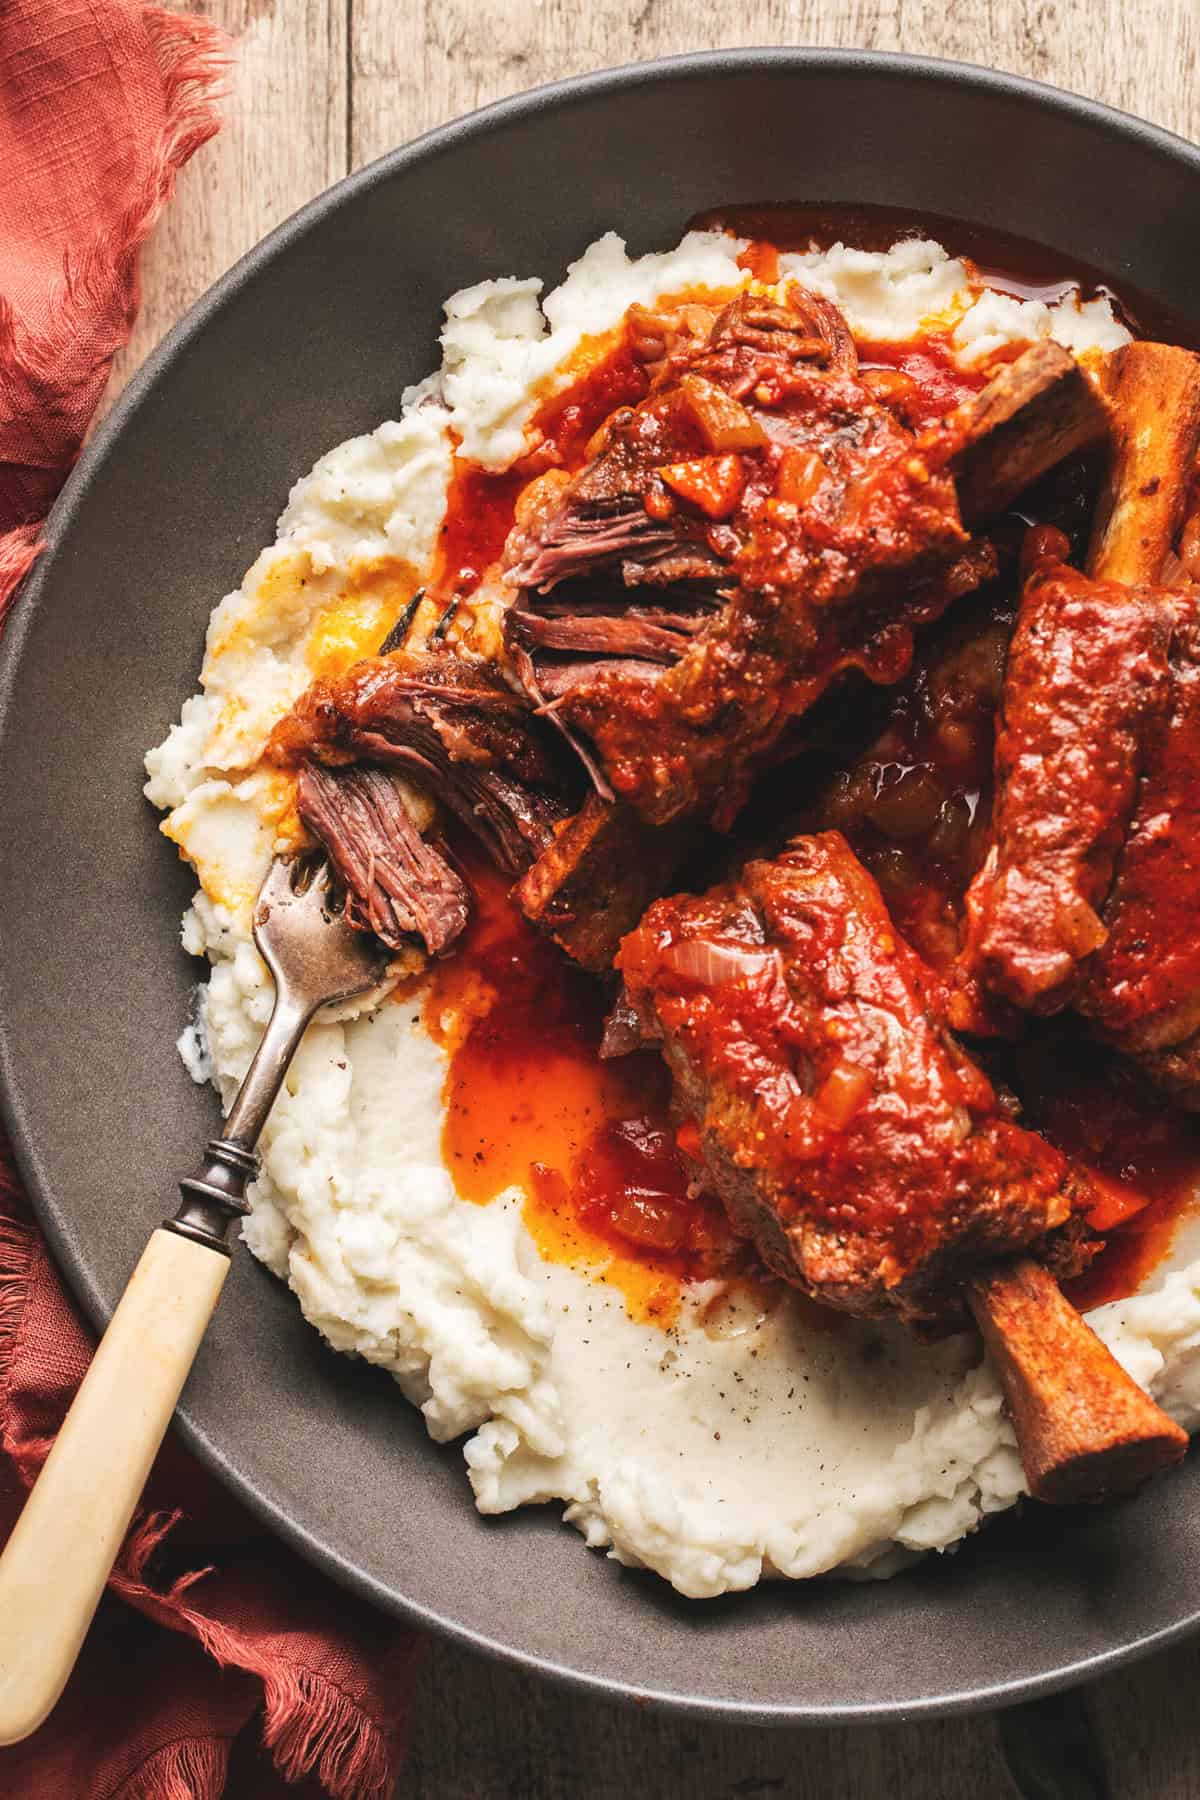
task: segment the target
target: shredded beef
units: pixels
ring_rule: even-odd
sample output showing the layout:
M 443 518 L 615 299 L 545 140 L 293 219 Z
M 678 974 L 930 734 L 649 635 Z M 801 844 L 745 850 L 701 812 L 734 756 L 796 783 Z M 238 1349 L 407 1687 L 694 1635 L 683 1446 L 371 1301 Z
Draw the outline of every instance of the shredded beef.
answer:
M 334 870 L 347 889 L 347 915 L 356 926 L 374 932 L 388 947 L 399 950 L 417 936 L 431 955 L 443 955 L 463 932 L 469 913 L 469 895 L 460 877 L 433 845 L 424 840 L 409 815 L 399 781 L 389 773 L 364 765 L 329 770 L 311 759 L 300 766 L 296 802 L 301 819 L 324 846 Z
M 275 732 L 273 752 L 286 761 L 308 753 L 333 763 L 356 759 L 396 769 L 448 807 L 476 837 L 501 869 L 516 876 L 551 843 L 555 825 L 570 811 L 571 776 L 546 733 L 529 715 L 528 704 L 488 666 L 447 652 L 406 653 L 363 661 L 334 682 L 316 682 Z
M 539 707 L 551 702 L 560 729 L 587 752 L 601 795 L 621 797 L 653 824 L 706 811 L 727 822 L 788 725 L 881 619 L 929 610 L 921 584 L 952 592 L 942 575 L 968 547 L 948 474 L 857 377 L 853 339 L 832 303 L 793 287 L 787 307 L 744 294 L 716 318 L 708 335 L 666 358 L 645 402 L 613 412 L 591 461 L 569 482 L 555 470 L 523 505 L 506 550 L 506 577 L 524 591 L 506 627 L 529 696 Z M 686 632 L 638 615 L 630 599 L 648 583 L 672 590 L 662 610 L 688 617 Z M 562 599 L 574 586 L 586 596 L 586 612 Z M 979 561 L 968 556 L 962 568 L 976 579 Z

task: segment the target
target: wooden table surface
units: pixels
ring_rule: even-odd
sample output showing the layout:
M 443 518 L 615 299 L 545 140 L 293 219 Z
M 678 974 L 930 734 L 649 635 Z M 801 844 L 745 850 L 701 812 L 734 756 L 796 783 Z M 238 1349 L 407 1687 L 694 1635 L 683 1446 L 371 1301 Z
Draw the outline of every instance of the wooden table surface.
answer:
M 700 9 L 692 0 L 192 0 L 239 39 L 225 130 L 184 170 L 175 199 L 143 257 L 144 305 L 131 343 L 114 372 L 114 392 L 194 298 L 270 228 L 345 173 L 427 128 L 484 103 L 565 74 L 668 53 L 738 45 L 807 44 L 919 52 L 995 66 L 1061 84 L 1200 139 L 1200 0 L 754 0 Z M 432 1643 L 415 1696 L 411 1757 L 398 1791 L 403 1800 L 606 1800 L 611 1797 L 849 1800 L 999 1800 L 1016 1792 L 999 1752 L 1003 1730 L 1018 1761 L 1028 1740 L 1020 1715 L 849 1730 L 771 1731 L 693 1723 L 579 1697 L 440 1643 Z M 1053 1786 L 1033 1775 L 1022 1786 L 1039 1800 L 1196 1800 L 1200 1793 L 1200 1642 L 1164 1653 L 1084 1690 L 1076 1707 L 1057 1707 L 1042 1740 L 1067 1744 L 1076 1730 L 1084 1746 L 1066 1760 L 1071 1775 Z

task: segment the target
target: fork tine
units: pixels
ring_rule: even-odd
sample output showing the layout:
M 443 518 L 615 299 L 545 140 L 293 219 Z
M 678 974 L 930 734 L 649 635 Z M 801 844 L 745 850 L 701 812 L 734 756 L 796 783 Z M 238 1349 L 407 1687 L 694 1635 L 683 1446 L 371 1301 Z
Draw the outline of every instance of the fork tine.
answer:
M 314 895 L 324 903 L 330 898 L 333 888 L 333 871 L 327 858 L 323 856 L 315 866 L 306 895 Z
M 283 904 L 293 897 L 292 883 L 294 863 L 277 855 L 273 860 L 259 891 L 258 904 L 267 903 L 273 905 Z

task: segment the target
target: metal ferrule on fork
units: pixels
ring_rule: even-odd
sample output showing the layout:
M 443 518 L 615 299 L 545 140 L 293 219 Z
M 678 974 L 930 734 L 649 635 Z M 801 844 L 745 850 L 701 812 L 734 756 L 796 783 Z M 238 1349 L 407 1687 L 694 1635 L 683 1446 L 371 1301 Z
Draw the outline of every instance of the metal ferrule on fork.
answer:
M 250 1211 L 244 1192 L 261 1168 L 257 1144 L 308 1023 L 323 1004 L 363 994 L 384 978 L 388 951 L 367 934 L 349 927 L 335 901 L 327 863 L 275 860 L 259 894 L 254 921 L 255 943 L 274 980 L 275 996 L 271 1016 L 225 1121 L 225 1135 L 210 1141 L 200 1171 L 180 1181 L 181 1205 L 165 1228 L 229 1256 L 227 1236 L 231 1222 Z
M 208 1141 L 205 1161 L 198 1174 L 180 1180 L 181 1204 L 174 1217 L 164 1221 L 165 1228 L 198 1241 L 227 1255 L 231 1253 L 226 1235 L 232 1222 L 251 1210 L 245 1196 L 246 1186 L 258 1173 L 261 1161 L 256 1151 L 229 1139 L 220 1138 Z

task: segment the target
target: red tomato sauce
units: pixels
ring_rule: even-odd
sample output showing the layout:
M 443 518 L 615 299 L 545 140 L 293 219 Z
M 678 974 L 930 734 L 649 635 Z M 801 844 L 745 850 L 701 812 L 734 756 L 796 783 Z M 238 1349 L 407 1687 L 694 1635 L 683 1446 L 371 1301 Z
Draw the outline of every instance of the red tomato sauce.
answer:
M 885 251 L 902 237 L 933 238 L 953 256 L 970 260 L 982 282 L 1021 299 L 1055 300 L 1077 285 L 1086 299 L 1100 294 L 1111 299 L 1118 314 L 1136 334 L 1200 350 L 1200 323 L 1175 312 L 1123 280 L 1115 289 L 1102 270 L 1036 241 L 945 215 L 875 204 L 736 203 L 708 209 L 689 220 L 690 230 L 726 229 L 751 240 L 749 268 L 758 252 L 757 240 L 781 253 L 837 244 L 870 251 Z
M 1096 1170 L 1115 1186 L 1112 1210 L 1126 1214 L 1108 1233 L 1105 1250 L 1067 1290 L 1075 1305 L 1084 1310 L 1133 1292 L 1170 1250 L 1183 1213 L 1195 1199 L 1200 1182 L 1200 1121 L 1166 1105 L 1120 1057 L 1091 1041 L 1073 1021 L 1066 1020 L 1044 1028 L 1037 1038 L 1006 1050 L 989 1065 L 1019 1093 L 1027 1120 L 1066 1152 Z
M 423 996 L 426 1024 L 449 1052 L 443 1154 L 461 1195 L 482 1204 L 513 1187 L 522 1193 L 524 1218 L 542 1253 L 616 1285 L 633 1317 L 669 1326 L 690 1282 L 764 1279 L 714 1201 L 691 1194 L 669 1109 L 669 1079 L 655 1052 L 603 1064 L 597 1052 L 609 991 L 573 966 L 516 912 L 501 877 L 465 848 L 459 851 L 477 898 L 472 922 L 455 956 L 436 966 Z M 880 883 L 898 925 L 929 960 L 946 967 L 957 946 L 962 893 L 983 852 L 990 800 L 993 705 L 1013 614 L 1011 578 L 953 612 L 936 632 L 963 633 L 963 667 L 941 688 L 921 668 L 885 698 L 876 749 L 840 771 L 811 822 L 844 829 Z M 1163 1256 L 1200 1179 L 1200 1133 L 1079 1032 L 1046 1036 L 1041 1027 L 1029 1044 L 985 1055 L 989 1065 L 1017 1091 L 1029 1123 L 1109 1178 L 1121 1218 L 1099 1260 L 1071 1289 L 1076 1304 L 1090 1306 L 1133 1290 Z M 1183 344 L 1197 334 L 1136 296 L 1113 296 L 1097 273 L 1044 248 L 948 220 L 878 208 L 724 208 L 693 223 L 727 225 L 753 240 L 740 262 L 762 281 L 777 276 L 777 251 L 839 240 L 872 250 L 917 230 L 972 260 L 989 283 L 1024 298 L 1055 299 L 1077 283 L 1085 295 L 1107 292 L 1130 323 Z M 468 594 L 500 556 L 523 485 L 545 469 L 581 467 L 594 431 L 615 407 L 642 399 L 648 381 L 626 338 L 620 338 L 535 416 L 530 452 L 511 471 L 493 476 L 457 456 L 432 586 L 441 598 Z M 945 337 L 920 343 L 860 345 L 863 369 L 905 378 L 877 389 L 914 427 L 942 417 L 986 379 L 957 369 Z M 1079 461 L 1054 475 L 1038 515 L 1070 530 L 1086 523 L 1095 480 Z M 1012 519 L 1012 549 L 1031 517 Z
M 930 335 L 917 347 L 910 343 L 859 343 L 860 372 L 893 371 L 907 378 L 913 385 L 898 402 L 905 422 L 915 429 L 944 417 L 963 401 L 986 385 L 989 376 L 981 371 L 963 371 L 956 366 L 948 337 Z M 886 402 L 889 394 L 885 388 L 882 395 Z
M 501 474 L 492 474 L 456 455 L 453 463 L 445 515 L 439 533 L 430 588 L 436 598 L 466 597 L 475 590 L 487 569 L 499 558 L 512 525 L 517 497 L 530 478 L 521 466 Z
M 533 929 L 510 901 L 504 878 L 465 849 L 459 856 L 477 901 L 470 925 L 454 956 L 436 966 L 423 998 L 426 1026 L 451 1054 L 445 1089 L 444 1161 L 464 1199 L 485 1204 L 513 1186 L 524 1194 L 524 1220 L 544 1255 L 597 1273 L 621 1290 L 633 1317 L 669 1325 L 675 1316 L 685 1282 L 732 1275 L 750 1264 L 717 1202 L 691 1196 L 669 1111 L 670 1081 L 656 1051 L 604 1063 L 597 1052 L 609 993 Z
M 625 340 L 585 372 L 578 381 L 543 405 L 532 423 L 535 448 L 503 474 L 491 473 L 457 454 L 454 459 L 446 511 L 440 528 L 430 589 L 437 598 L 467 597 L 478 585 L 487 569 L 499 559 L 512 524 L 518 496 L 534 475 L 554 466 L 573 470 L 585 461 L 586 445 L 598 426 L 616 407 L 642 399 L 648 387 L 647 376 Z
M 999 583 L 992 593 L 978 595 L 940 625 L 910 677 L 893 693 L 882 732 L 868 752 L 835 773 L 801 827 L 841 829 L 878 882 L 897 925 L 928 962 L 949 974 L 961 944 L 964 893 L 985 852 L 992 791 L 993 710 L 1012 618 L 1011 591 Z M 1086 1308 L 1133 1292 L 1167 1253 L 1183 1216 L 1200 1195 L 1200 1123 L 1166 1103 L 1135 1071 L 1069 1019 L 1036 1023 L 1032 1028 L 1005 1007 L 972 994 L 961 1029 L 990 1033 L 973 1046 L 988 1070 L 1016 1093 L 1024 1121 L 1115 1185 L 1092 1222 L 1107 1235 L 1106 1248 L 1070 1291 L 1075 1304 Z

